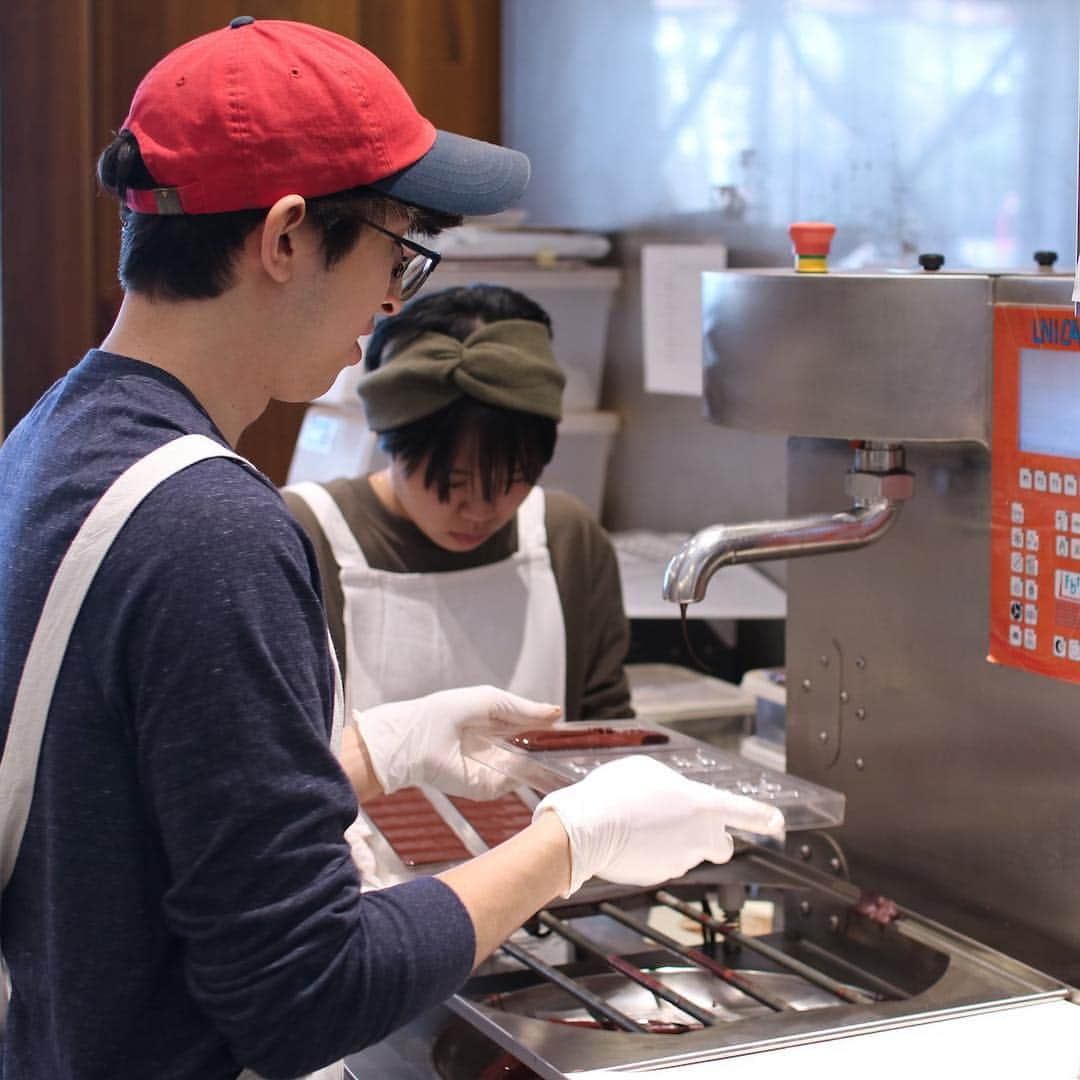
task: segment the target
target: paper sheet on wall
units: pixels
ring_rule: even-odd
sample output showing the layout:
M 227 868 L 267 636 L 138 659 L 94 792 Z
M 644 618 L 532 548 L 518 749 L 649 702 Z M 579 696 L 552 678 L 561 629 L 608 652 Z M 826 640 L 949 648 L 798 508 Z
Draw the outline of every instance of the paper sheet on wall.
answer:
M 700 274 L 704 271 L 725 269 L 727 264 L 727 248 L 719 244 L 660 244 L 644 246 L 642 250 L 642 305 L 645 390 L 649 392 L 702 396 L 702 324 Z

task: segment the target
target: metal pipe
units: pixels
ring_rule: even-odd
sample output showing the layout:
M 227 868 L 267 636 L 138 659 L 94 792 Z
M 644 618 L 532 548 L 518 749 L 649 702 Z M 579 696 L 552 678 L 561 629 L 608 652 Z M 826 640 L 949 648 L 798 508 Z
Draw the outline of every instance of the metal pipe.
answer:
M 757 987 L 744 976 L 697 949 L 685 945 L 626 913 L 621 909 L 607 902 L 598 904 L 598 910 L 641 934 L 645 938 L 653 941 L 708 972 L 749 997 L 777 1012 L 781 1012 L 790 1007 L 788 1003 Z
M 884 997 L 900 1001 L 912 996 L 898 986 L 878 976 L 871 973 L 818 944 L 809 938 L 802 938 L 799 946 L 807 952 L 815 954 L 831 966 L 849 971 L 852 978 L 874 987 Z
M 723 924 L 664 890 L 659 890 L 655 895 L 658 902 L 677 911 L 697 922 L 704 928 L 709 928 L 720 933 L 726 938 L 765 957 L 779 966 L 826 990 L 842 1000 L 854 1004 L 871 1004 L 881 999 L 877 996 L 839 982 L 812 967 L 765 943 L 735 930 L 725 928 Z
M 706 1026 L 713 1026 L 716 1022 L 716 1016 L 616 955 L 608 953 L 587 937 L 574 930 L 563 921 L 543 910 L 538 916 L 538 920 L 581 950 L 597 957 L 614 970 L 647 989 L 656 996 L 668 1002 Z
M 509 942 L 505 942 L 501 945 L 501 950 L 580 1002 L 590 1014 L 599 1020 L 606 1020 L 616 1027 L 626 1031 L 641 1033 L 646 1030 L 645 1026 L 629 1017 L 580 985 L 573 979 L 533 956 L 525 950 Z
M 829 553 L 863 547 L 879 539 L 893 525 L 903 503 L 913 493 L 913 476 L 904 470 L 903 448 L 892 444 L 864 443 L 855 448 L 855 463 L 845 479 L 845 489 L 853 498 L 853 506 L 844 512 L 815 514 L 786 519 L 707 527 L 688 539 L 666 567 L 663 585 L 663 598 L 682 605 L 704 600 L 709 580 L 722 567 L 745 563 Z
M 691 537 L 667 565 L 662 591 L 665 599 L 680 604 L 704 601 L 709 580 L 722 567 L 745 563 L 826 553 L 865 546 L 877 539 L 892 525 L 900 506 L 884 501 L 836 514 L 820 514 L 781 520 L 710 526 Z

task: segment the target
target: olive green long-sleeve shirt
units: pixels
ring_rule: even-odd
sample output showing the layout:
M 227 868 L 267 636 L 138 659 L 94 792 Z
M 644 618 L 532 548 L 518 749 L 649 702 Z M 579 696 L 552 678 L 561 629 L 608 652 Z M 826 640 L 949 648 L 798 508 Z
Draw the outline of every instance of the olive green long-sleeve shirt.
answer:
M 566 651 L 565 716 L 571 720 L 592 720 L 631 716 L 629 685 L 622 665 L 629 645 L 629 625 L 624 611 L 616 556 L 606 533 L 584 505 L 569 494 L 545 490 L 547 539 L 565 623 Z M 334 480 L 326 484 L 372 569 L 401 573 L 435 573 L 475 568 L 505 559 L 517 550 L 516 519 L 476 549 L 462 553 L 446 551 L 427 538 L 410 520 L 391 514 L 376 496 L 367 476 Z M 339 657 L 345 657 L 343 603 L 338 564 L 322 531 L 306 503 L 286 490 L 286 503 L 312 539 L 319 563 L 328 621 Z

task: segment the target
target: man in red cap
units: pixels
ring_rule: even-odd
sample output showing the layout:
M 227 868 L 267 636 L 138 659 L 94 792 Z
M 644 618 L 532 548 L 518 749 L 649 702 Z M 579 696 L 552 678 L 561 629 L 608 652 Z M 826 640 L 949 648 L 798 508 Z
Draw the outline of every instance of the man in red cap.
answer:
M 105 340 L 46 393 L 0 448 L 0 863 L 2 947 L 12 986 L 2 1070 L 4 1078 L 140 1078 L 342 1075 L 336 1058 L 375 1041 L 455 990 L 474 965 L 538 907 L 595 875 L 646 885 L 732 851 L 723 823 L 775 828 L 775 811 L 735 803 L 644 758 L 625 759 L 546 799 L 528 829 L 481 858 L 383 891 L 364 893 L 344 837 L 360 799 L 424 782 L 451 793 L 492 794 L 509 782 L 463 756 L 458 735 L 465 724 L 544 725 L 558 710 L 487 687 L 471 687 L 357 712 L 345 726 L 312 549 L 271 483 L 230 449 L 271 398 L 303 402 L 324 392 L 342 368 L 360 358 L 356 340 L 421 286 L 439 257 L 410 237 L 512 204 L 528 181 L 528 162 L 520 153 L 433 130 L 386 67 L 356 43 L 310 25 L 243 18 L 174 50 L 143 79 L 121 130 L 99 161 L 101 184 L 121 201 L 123 305 Z

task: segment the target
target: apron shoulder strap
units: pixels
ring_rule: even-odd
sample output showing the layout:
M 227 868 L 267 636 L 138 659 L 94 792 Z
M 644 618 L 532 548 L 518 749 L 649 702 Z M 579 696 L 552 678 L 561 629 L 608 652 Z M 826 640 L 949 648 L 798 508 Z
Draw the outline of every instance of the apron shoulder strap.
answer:
M 545 548 L 547 544 L 546 521 L 546 504 L 544 490 L 537 484 L 522 503 L 517 512 L 518 553 L 529 553 Z
M 113 482 L 87 516 L 56 571 L 37 622 L 18 685 L 0 765 L 0 890 L 10 881 L 29 814 L 43 736 L 55 686 L 73 626 L 95 576 L 112 543 L 138 505 L 163 481 L 195 463 L 215 457 L 231 458 L 254 469 L 244 458 L 206 436 L 195 434 L 175 438 L 133 464 Z M 335 677 L 334 740 L 339 739 L 344 712 L 339 677 Z
M 336 502 L 324 486 L 313 481 L 303 481 L 289 486 L 285 490 L 298 496 L 306 503 L 318 522 L 330 546 L 339 567 L 367 567 L 368 563 L 362 550 Z

